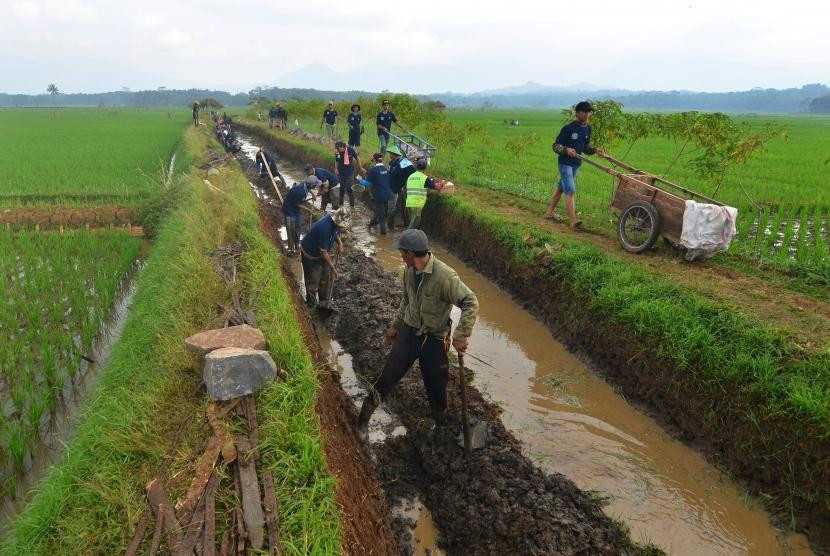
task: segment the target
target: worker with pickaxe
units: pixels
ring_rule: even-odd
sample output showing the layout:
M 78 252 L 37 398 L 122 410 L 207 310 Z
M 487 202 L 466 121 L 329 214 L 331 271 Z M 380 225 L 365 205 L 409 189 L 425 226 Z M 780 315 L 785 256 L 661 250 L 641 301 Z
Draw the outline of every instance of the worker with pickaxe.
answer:
M 417 358 L 435 426 L 442 426 L 446 421 L 449 354 L 450 343 L 461 355 L 467 350 L 469 338 L 478 313 L 478 302 L 476 296 L 451 267 L 437 259 L 430 251 L 426 233 L 417 229 L 409 229 L 402 233 L 396 245 L 406 266 L 403 277 L 403 297 L 395 319 L 387 334 L 387 341 L 393 343 L 381 374 L 372 386 L 364 401 L 357 421 L 358 432 L 362 438 L 367 439 L 369 419 L 379 404 L 410 369 Z M 453 306 L 461 307 L 461 317 L 450 338 L 451 328 L 450 313 Z

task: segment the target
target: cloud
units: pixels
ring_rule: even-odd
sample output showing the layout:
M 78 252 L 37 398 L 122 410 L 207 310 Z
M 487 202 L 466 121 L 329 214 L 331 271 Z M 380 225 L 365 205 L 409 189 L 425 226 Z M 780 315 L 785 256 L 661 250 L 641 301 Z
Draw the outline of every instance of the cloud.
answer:
M 11 12 L 13 15 L 20 19 L 27 20 L 33 20 L 38 18 L 43 11 L 41 6 L 36 2 L 24 0 L 17 0 L 12 3 Z

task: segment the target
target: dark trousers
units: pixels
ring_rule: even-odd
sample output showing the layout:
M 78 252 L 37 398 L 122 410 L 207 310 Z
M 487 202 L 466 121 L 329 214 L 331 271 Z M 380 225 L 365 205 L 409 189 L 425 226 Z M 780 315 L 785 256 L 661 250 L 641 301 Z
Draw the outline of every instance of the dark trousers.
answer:
M 318 302 L 318 293 L 321 306 L 327 306 L 331 273 L 329 267 L 322 258 L 314 259 L 309 259 L 303 253 L 301 260 L 306 291 L 306 301 L 308 305 L 315 306 Z
M 422 378 L 430 406 L 433 411 L 445 411 L 447 406 L 448 362 L 447 353 L 443 339 L 426 336 L 418 336 L 415 329 L 404 324 L 400 328 L 391 350 L 388 355 L 382 373 L 373 386 L 382 401 L 410 369 L 416 359 L 419 361 Z
M 328 205 L 332 204 L 331 199 L 331 195 L 330 190 L 327 190 L 321 194 L 321 210 L 325 211 Z
M 374 211 L 374 215 L 370 222 L 370 225 L 378 225 L 381 234 L 387 234 L 387 222 L 388 202 L 373 201 Z
M 344 196 L 348 191 L 349 204 L 352 209 L 354 208 L 354 195 L 352 187 L 354 180 L 354 176 L 340 176 L 340 193 L 339 198 L 341 207 L 344 206 Z

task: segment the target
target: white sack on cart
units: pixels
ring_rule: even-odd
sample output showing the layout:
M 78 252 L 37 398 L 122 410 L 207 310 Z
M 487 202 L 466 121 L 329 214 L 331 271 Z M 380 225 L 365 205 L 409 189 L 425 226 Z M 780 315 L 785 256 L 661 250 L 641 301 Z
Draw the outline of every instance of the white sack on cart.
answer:
M 690 261 L 699 257 L 708 258 L 720 252 L 727 250 L 736 231 L 737 208 L 700 203 L 686 199 L 681 236 L 681 244 L 687 248 L 686 259 Z

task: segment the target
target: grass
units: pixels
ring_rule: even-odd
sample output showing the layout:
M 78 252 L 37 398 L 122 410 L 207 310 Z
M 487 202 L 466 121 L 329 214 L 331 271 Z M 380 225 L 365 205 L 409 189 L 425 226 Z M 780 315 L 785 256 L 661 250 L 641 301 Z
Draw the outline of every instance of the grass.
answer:
M 153 197 L 164 188 L 162 179 L 190 114 L 182 109 L 61 109 L 0 109 L 0 165 L 4 170 L 0 178 L 0 205 L 14 205 L 23 203 L 86 202 L 85 197 L 106 196 L 110 202 L 126 202 Z
M 202 184 L 203 173 L 193 168 L 182 178 L 183 193 L 175 208 L 161 219 L 157 241 L 138 279 L 137 293 L 121 339 L 114 347 L 111 361 L 84 412 L 75 437 L 60 462 L 39 485 L 33 500 L 14 522 L 0 555 L 43 554 L 122 553 L 146 504 L 142 486 L 156 471 L 184 417 L 201 412 L 205 400 L 199 395 L 201 363 L 186 353 L 182 339 L 212 323 L 217 303 L 225 302 L 227 293 L 214 270 L 210 250 L 235 238 L 249 243 L 244 272 L 249 287 L 263 290 L 257 313 L 276 360 L 291 374 L 290 382 L 271 384 L 259 396 L 263 463 L 274 471 L 281 514 L 283 551 L 288 554 L 332 554 L 340 549 L 339 517 L 334 500 L 333 481 L 323 462 L 320 435 L 313 407 L 316 391 L 315 373 L 292 312 L 287 312 L 287 290 L 278 272 L 278 257 L 259 233 L 253 197 L 241 175 L 230 175 L 227 182 L 214 180 L 226 193 L 209 192 Z M 190 128 L 185 135 L 188 150 L 197 162 L 209 142 L 207 131 Z M 175 457 L 185 459 L 196 439 L 190 440 Z
M 0 281 L 6 286 L 0 309 L 0 394 L 5 399 L 0 416 L 0 497 L 15 491 L 16 477 L 24 472 L 26 458 L 33 450 L 38 439 L 42 420 L 52 413 L 61 402 L 65 383 L 72 380 L 82 367 L 82 355 L 93 357 L 93 342 L 100 336 L 120 286 L 139 255 L 142 240 L 123 233 L 94 233 L 75 231 L 62 234 L 1 231 L 0 236 Z

